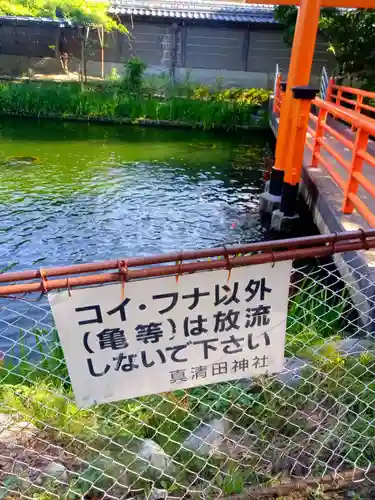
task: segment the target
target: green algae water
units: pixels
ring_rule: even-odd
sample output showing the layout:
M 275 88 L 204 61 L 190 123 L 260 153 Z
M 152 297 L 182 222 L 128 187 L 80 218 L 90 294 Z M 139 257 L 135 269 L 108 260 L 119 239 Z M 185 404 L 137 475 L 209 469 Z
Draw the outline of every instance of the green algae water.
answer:
M 258 240 L 263 237 L 258 212 L 258 196 L 262 189 L 262 160 L 264 148 L 270 136 L 263 134 L 230 135 L 187 130 L 146 128 L 97 124 L 9 119 L 1 119 L 0 124 L 0 199 L 1 211 L 0 234 L 1 270 L 18 270 L 37 266 L 60 265 L 158 253 L 174 250 L 205 247 Z

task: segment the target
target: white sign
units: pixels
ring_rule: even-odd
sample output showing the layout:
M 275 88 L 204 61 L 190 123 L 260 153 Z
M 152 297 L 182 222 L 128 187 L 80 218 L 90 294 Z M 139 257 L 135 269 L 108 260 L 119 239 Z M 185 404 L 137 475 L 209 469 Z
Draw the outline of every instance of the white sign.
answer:
M 83 407 L 118 400 L 282 371 L 283 367 L 285 335 L 291 261 L 232 269 L 230 274 L 225 269 L 180 276 L 178 280 L 173 276 L 156 278 L 117 284 L 75 290 L 50 293 L 49 300 L 64 352 L 77 404 Z

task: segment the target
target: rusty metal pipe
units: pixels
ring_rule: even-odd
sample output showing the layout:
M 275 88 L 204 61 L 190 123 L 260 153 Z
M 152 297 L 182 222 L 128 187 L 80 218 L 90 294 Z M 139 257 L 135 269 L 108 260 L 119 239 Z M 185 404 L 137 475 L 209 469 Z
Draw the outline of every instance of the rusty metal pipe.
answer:
M 328 244 L 334 241 L 343 241 L 375 237 L 375 229 L 368 230 L 360 230 L 324 235 L 320 235 L 305 237 L 254 243 L 198 250 L 194 250 L 180 251 L 151 256 L 139 257 L 132 257 L 128 259 L 110 260 L 96 263 L 78 264 L 74 265 L 12 272 L 0 274 L 0 283 L 39 279 L 43 277 L 62 276 L 95 272 L 109 270 L 119 269 L 121 264 L 126 267 L 137 267 L 170 262 L 195 260 L 196 259 L 255 252 L 274 251 L 283 248 L 293 249 L 308 245 L 310 246 L 322 244 Z
M 101 284 L 162 276 L 183 274 L 216 269 L 221 269 L 275 262 L 293 259 L 312 257 L 324 257 L 332 254 L 371 248 L 375 248 L 375 239 L 374 230 L 367 231 L 355 231 L 350 233 L 350 238 L 344 237 L 344 233 L 328 236 L 324 245 L 312 247 L 283 250 L 276 252 L 271 251 L 249 255 L 234 257 L 228 261 L 227 259 L 199 262 L 192 262 L 149 268 L 129 270 L 125 273 L 117 272 L 49 280 L 43 279 L 39 282 L 7 285 L 0 287 L 0 296 L 37 292 L 44 292 L 59 289 Z M 359 234 L 360 238 L 356 242 L 353 233 Z M 316 243 L 316 237 L 303 238 L 309 242 L 312 238 Z M 201 256 L 204 250 L 195 252 Z M 366 233 L 371 233 L 373 237 L 367 237 Z M 75 266 L 67 266 L 66 270 Z M 284 240 L 284 246 L 288 240 Z

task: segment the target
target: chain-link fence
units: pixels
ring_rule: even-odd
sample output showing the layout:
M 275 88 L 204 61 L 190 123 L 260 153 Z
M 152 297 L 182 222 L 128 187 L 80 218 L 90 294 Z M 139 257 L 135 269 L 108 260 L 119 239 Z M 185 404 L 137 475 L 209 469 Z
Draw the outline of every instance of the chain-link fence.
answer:
M 375 456 L 375 342 L 373 338 L 374 285 L 371 267 L 375 260 L 369 248 L 375 246 L 375 238 L 356 238 L 353 249 L 366 246 L 367 250 L 340 252 L 340 245 L 331 241 L 314 249 L 309 239 L 294 261 L 290 283 L 284 371 L 278 374 L 197 387 L 80 409 L 76 407 L 63 354 L 45 294 L 8 295 L 0 299 L 0 322 L 2 359 L 0 395 L 0 498 L 23 498 L 45 500 L 55 498 L 154 498 L 222 498 L 236 494 L 248 499 L 250 490 L 256 497 L 259 486 L 288 482 L 296 478 L 317 485 L 328 477 L 358 479 L 370 478 Z M 271 258 L 278 260 L 281 247 L 271 251 Z M 263 253 L 258 250 L 251 254 L 256 257 Z

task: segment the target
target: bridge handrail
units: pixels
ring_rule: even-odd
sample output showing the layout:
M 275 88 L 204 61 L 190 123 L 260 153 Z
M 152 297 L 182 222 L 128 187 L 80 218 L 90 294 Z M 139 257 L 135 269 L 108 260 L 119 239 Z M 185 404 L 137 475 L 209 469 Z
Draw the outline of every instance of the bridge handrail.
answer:
M 364 130 L 370 134 L 375 136 L 375 121 L 368 117 L 363 115 L 356 111 L 341 107 L 339 107 L 335 104 L 321 99 L 322 98 L 315 98 L 311 103 L 320 108 L 325 109 L 328 113 L 351 124 L 356 128 L 359 128 Z
M 306 143 L 312 153 L 311 167 L 316 167 L 321 164 L 328 172 L 334 181 L 344 194 L 342 213 L 351 214 L 355 208 L 371 226 L 375 228 L 375 215 L 357 193 L 359 185 L 366 190 L 369 195 L 375 198 L 375 185 L 362 173 L 363 161 L 367 162 L 370 166 L 375 167 L 375 158 L 368 150 L 368 143 L 370 135 L 375 136 L 375 121 L 357 112 L 346 108 L 340 107 L 333 103 L 317 98 L 311 102 L 319 109 L 318 117 L 311 113 L 310 118 L 315 125 L 315 130 L 309 127 L 308 131 L 313 139 L 311 144 L 307 138 Z M 327 118 L 328 114 L 343 121 L 357 129 L 354 142 L 345 137 L 340 131 L 327 124 Z M 352 151 L 351 161 L 348 161 L 324 139 L 324 132 L 326 132 Z M 346 170 L 347 176 L 343 177 L 335 166 L 321 154 L 321 147 Z
M 375 92 L 367 91 L 365 90 L 352 87 L 343 86 L 334 84 L 331 89 L 340 90 L 343 92 L 350 93 L 357 95 L 362 95 L 363 97 L 367 97 L 373 99 L 375 99 Z
M 375 107 L 363 103 L 364 97 L 375 98 L 375 92 L 366 91 L 343 86 L 335 85 L 332 78 L 328 85 L 325 99 L 316 98 L 311 102 L 319 111 L 318 116 L 310 112 L 310 124 L 315 124 L 315 130 L 309 125 L 307 130 L 311 138 L 307 137 L 306 144 L 312 152 L 311 167 L 323 166 L 336 184 L 344 193 L 342 212 L 348 214 L 352 213 L 355 208 L 371 226 L 375 228 L 375 215 L 357 194 L 360 185 L 370 196 L 375 198 L 375 185 L 362 172 L 363 161 L 375 168 L 375 155 L 368 151 L 369 136 L 375 137 L 375 120 L 361 113 L 364 109 L 375 113 Z M 326 123 L 329 115 L 348 124 L 355 135 L 354 141 L 342 133 L 339 129 Z M 336 150 L 324 138 L 325 132 L 353 153 L 351 160 L 344 158 L 340 152 Z M 276 89 L 273 106 L 273 111 L 277 117 L 280 111 L 284 93 L 282 89 L 281 76 L 276 83 Z M 343 176 L 330 160 L 321 154 L 321 147 L 344 169 L 347 175 Z M 342 96 L 343 93 L 350 93 L 356 96 L 356 100 L 352 100 Z M 354 109 L 341 106 L 341 101 L 352 105 Z
M 375 107 L 369 104 L 366 104 L 362 101 L 366 98 L 375 100 L 375 92 L 368 91 L 356 88 L 353 88 L 334 84 L 330 86 L 330 87 L 326 97 L 327 100 L 332 100 L 336 105 L 340 106 L 344 103 L 348 104 L 353 107 L 355 111 L 360 112 L 363 110 L 369 111 L 375 113 Z M 354 99 L 342 96 L 344 94 L 350 94 L 350 97 L 354 97 Z

